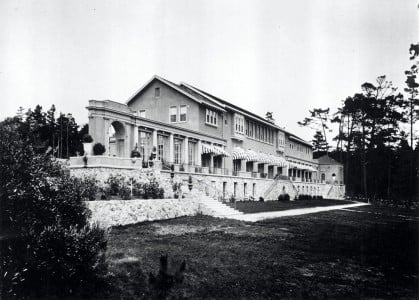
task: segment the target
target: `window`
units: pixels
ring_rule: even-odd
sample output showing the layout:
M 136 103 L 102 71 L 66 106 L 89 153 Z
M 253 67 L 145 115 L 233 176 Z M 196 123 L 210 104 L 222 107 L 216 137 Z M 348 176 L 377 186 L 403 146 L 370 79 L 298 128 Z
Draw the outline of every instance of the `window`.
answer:
M 195 145 L 197 145 L 193 142 L 188 142 L 188 160 L 190 165 L 195 165 Z
M 139 113 L 139 117 L 145 118 L 146 116 L 146 110 L 140 110 Z
M 186 105 L 182 105 L 180 106 L 180 110 L 179 121 L 181 122 L 185 122 L 186 120 L 187 111 L 187 107 Z
M 143 158 L 148 158 L 150 151 L 149 147 L 150 145 L 149 141 L 150 139 L 150 133 L 142 131 L 140 131 L 139 138 L 140 149 L 139 149 L 141 154 Z
M 163 136 L 159 135 L 158 138 L 157 155 L 157 159 L 160 161 L 162 161 L 164 157 L 163 154 L 164 156 L 164 140 Z
M 238 133 L 243 134 L 245 133 L 244 128 L 244 118 L 241 116 L 235 116 L 235 132 Z
M 206 109 L 206 123 L 215 126 L 217 126 L 217 116 L 218 116 L 217 112 L 210 110 L 211 109 Z
M 172 123 L 177 122 L 177 107 L 175 106 L 171 106 L 170 109 L 170 122 Z
M 156 98 L 160 97 L 160 89 L 161 88 L 157 87 L 155 89 L 155 96 Z
M 248 137 L 249 135 L 249 122 L 250 121 L 246 120 L 246 127 L 245 132 Z
M 175 139 L 174 142 L 174 163 L 176 164 L 180 164 L 181 162 L 181 145 L 182 141 L 181 140 Z

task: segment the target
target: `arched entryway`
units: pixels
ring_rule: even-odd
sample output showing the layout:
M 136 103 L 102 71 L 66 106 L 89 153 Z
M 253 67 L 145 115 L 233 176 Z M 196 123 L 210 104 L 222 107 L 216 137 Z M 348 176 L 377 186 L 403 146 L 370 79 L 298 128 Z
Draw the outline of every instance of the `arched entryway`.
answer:
M 125 155 L 125 130 L 124 126 L 121 122 L 117 121 L 113 121 L 115 122 L 112 122 L 108 129 L 109 131 L 109 149 L 107 149 L 109 154 L 109 156 L 124 157 Z

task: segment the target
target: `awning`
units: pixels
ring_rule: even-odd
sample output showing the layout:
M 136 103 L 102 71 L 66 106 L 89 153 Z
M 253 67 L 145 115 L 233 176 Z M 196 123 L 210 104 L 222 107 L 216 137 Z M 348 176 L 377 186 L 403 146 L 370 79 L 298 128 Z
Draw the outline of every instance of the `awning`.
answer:
M 241 159 L 245 159 L 248 160 L 249 158 L 247 151 L 239 147 L 234 147 L 232 151 L 232 156 L 233 160 Z
M 281 167 L 286 167 L 288 164 L 285 160 L 284 158 L 277 156 L 273 155 L 269 155 L 269 156 L 271 160 L 271 164 Z
M 248 161 L 252 161 L 256 162 L 259 161 L 259 157 L 258 153 L 254 151 L 249 149 L 249 150 L 246 151 L 248 156 Z
M 225 150 L 220 147 L 212 145 L 206 144 L 202 144 L 202 153 L 205 154 L 213 154 L 216 156 L 220 156 L 218 155 L 225 156 L 230 156 Z
M 289 162 L 289 167 L 290 169 L 294 168 L 303 170 L 307 170 L 312 172 L 316 172 L 318 171 L 314 168 L 310 166 L 299 163 L 293 162 Z

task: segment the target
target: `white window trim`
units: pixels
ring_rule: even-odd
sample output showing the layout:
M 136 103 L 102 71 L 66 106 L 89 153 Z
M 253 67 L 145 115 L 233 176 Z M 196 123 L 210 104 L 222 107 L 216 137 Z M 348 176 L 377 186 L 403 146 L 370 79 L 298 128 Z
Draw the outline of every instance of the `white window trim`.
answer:
M 170 106 L 169 109 L 169 123 L 178 123 L 178 107 L 176 106 Z M 171 119 L 172 113 L 171 115 L 171 110 L 172 108 L 176 108 L 176 114 L 175 112 L 176 120 L 177 121 L 172 121 Z
M 188 106 L 183 104 L 179 106 L 179 110 L 178 123 L 184 123 L 188 121 Z M 181 115 L 181 108 L 184 107 L 185 107 L 186 110 L 185 115 L 185 119 L 183 122 L 180 117 Z
M 206 108 L 205 120 L 205 124 L 210 126 L 217 127 L 219 122 L 218 113 L 216 111 Z M 207 117 L 208 115 L 210 120 L 211 120 L 211 117 L 213 117 L 213 120 L 216 120 L 211 123 L 211 122 L 212 121 L 207 121 Z

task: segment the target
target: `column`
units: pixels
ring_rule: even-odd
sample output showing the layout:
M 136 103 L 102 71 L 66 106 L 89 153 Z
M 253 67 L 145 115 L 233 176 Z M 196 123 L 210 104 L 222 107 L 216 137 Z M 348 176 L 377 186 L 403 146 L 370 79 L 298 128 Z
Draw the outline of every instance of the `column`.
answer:
M 305 177 L 305 171 L 303 170 L 302 169 L 300 175 L 301 173 L 301 181 L 304 182 L 305 180 L 304 181 Z
M 214 167 L 214 154 L 212 153 L 210 153 L 210 169 L 213 169 Z
M 139 126 L 135 125 L 134 126 L 134 131 L 133 144 L 133 148 L 137 147 L 135 146 L 139 147 L 138 143 L 139 141 L 139 130 L 138 132 Z
M 110 155 L 109 150 L 109 134 L 110 120 L 108 118 L 104 118 L 105 122 L 105 133 L 104 144 L 106 152 L 103 154 L 108 156 Z
M 201 140 L 198 140 L 197 145 L 197 150 L 196 152 L 197 156 L 196 163 L 198 166 L 202 166 L 201 156 L 202 152 L 202 144 Z
M 155 148 L 157 152 L 157 146 L 158 142 L 157 131 L 155 128 L 152 133 L 152 147 L 156 147 Z
M 253 172 L 256 172 L 257 174 L 258 170 L 258 162 L 254 161 L 253 164 Z
M 270 166 L 266 163 L 264 163 L 263 166 L 263 173 L 267 174 L 266 175 L 267 177 L 268 171 L 268 166 Z
M 130 157 L 130 153 L 132 149 L 130 149 L 130 146 L 131 136 L 129 136 L 131 132 L 131 130 L 127 130 L 131 127 L 129 123 L 125 122 L 124 124 L 125 130 L 124 144 L 125 152 L 124 150 L 125 154 L 124 157 Z
M 174 138 L 173 133 L 170 133 L 169 138 L 169 161 L 172 165 L 174 162 Z
M 189 148 L 189 141 L 188 137 L 185 137 L 183 143 L 184 141 L 184 145 L 183 150 L 184 148 L 183 155 L 183 161 L 185 165 L 188 165 L 189 163 L 189 154 L 188 156 L 189 151 L 188 146 Z
M 243 159 L 241 161 L 241 172 L 246 172 L 246 168 L 247 160 Z

